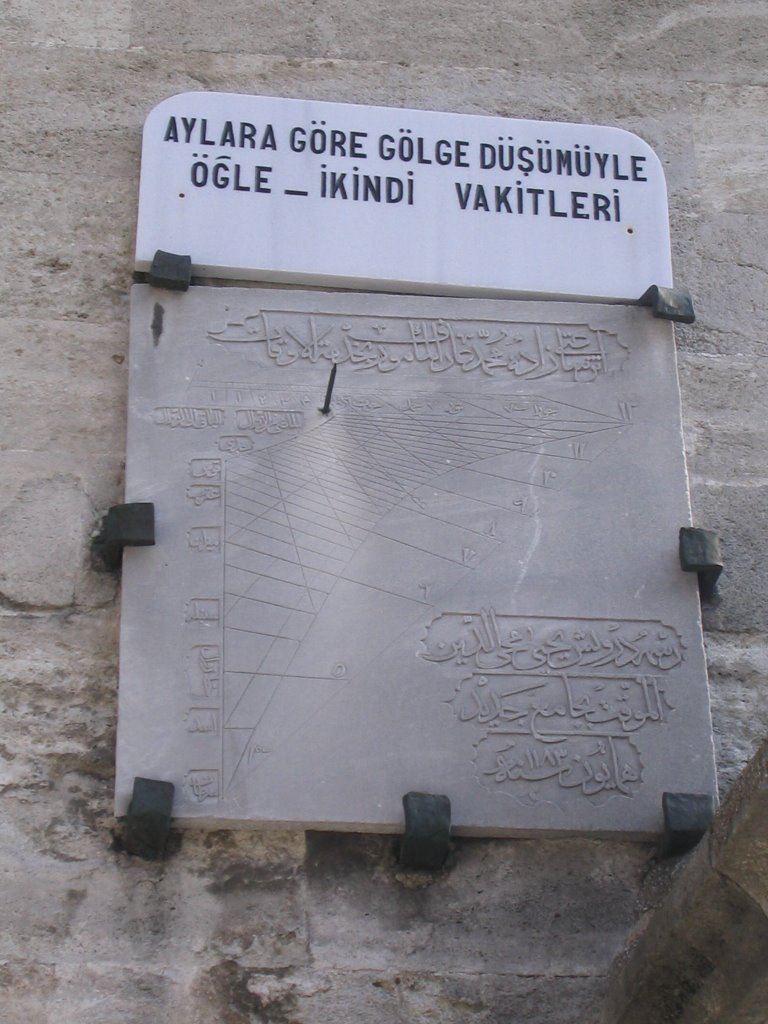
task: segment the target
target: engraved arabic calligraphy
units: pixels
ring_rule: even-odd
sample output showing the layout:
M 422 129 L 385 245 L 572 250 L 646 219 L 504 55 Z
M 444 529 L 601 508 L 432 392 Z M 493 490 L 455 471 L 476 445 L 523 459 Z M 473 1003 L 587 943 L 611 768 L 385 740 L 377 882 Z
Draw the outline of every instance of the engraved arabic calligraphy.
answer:
M 219 343 L 251 343 L 265 345 L 268 357 L 279 366 L 288 366 L 304 359 L 313 364 L 323 360 L 333 364 L 348 363 L 356 370 L 374 369 L 387 374 L 406 364 L 425 364 L 430 371 L 439 373 L 455 368 L 465 373 L 476 369 L 491 377 L 504 372 L 519 380 L 553 379 L 584 384 L 620 369 L 628 355 L 628 349 L 616 334 L 584 324 L 534 324 L 501 320 L 347 316 L 328 314 L 304 314 L 283 310 L 262 310 L 239 321 L 227 322 L 223 328 L 208 331 L 209 340 Z
M 548 798 L 557 803 L 557 792 L 571 791 L 598 802 L 616 794 L 632 798 L 643 780 L 642 731 L 663 726 L 673 708 L 668 699 L 665 678 L 683 663 L 685 646 L 676 630 L 659 621 L 538 618 L 499 614 L 492 608 L 473 613 L 448 613 L 438 616 L 428 628 L 421 657 L 438 665 L 470 666 L 471 674 L 462 679 L 449 702 L 458 720 L 481 730 L 475 760 L 480 780 L 529 803 Z

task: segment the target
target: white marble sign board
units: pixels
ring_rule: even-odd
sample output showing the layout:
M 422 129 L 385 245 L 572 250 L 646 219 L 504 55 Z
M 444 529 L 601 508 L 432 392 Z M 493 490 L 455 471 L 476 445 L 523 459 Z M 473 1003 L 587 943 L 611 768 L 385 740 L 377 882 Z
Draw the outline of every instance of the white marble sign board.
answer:
M 178 787 L 174 814 L 179 820 L 399 831 L 402 794 L 412 790 L 448 794 L 457 832 L 482 835 L 551 832 L 651 834 L 662 828 L 662 791 L 715 792 L 713 752 L 696 578 L 679 570 L 678 528 L 690 522 L 672 328 L 638 307 L 200 287 L 183 294 L 133 287 L 130 405 L 126 500 L 156 503 L 157 545 L 124 554 L 118 757 L 117 811 L 125 813 L 134 775 L 169 780 Z M 338 370 L 330 414 L 320 413 L 332 364 Z
M 172 96 L 150 111 L 144 129 L 136 257 L 136 269 L 147 271 L 157 249 L 190 255 L 195 275 L 404 292 L 566 297 L 605 301 L 635 301 L 652 285 L 672 285 L 666 189 L 662 165 L 651 148 L 637 136 L 618 128 L 257 96 L 196 92 Z

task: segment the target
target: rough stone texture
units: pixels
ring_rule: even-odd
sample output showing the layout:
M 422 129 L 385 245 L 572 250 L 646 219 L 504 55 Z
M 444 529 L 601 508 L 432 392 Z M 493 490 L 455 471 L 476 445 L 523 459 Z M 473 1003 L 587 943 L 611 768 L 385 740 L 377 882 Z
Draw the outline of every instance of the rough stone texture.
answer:
M 768 742 L 763 742 L 720 810 L 709 833 L 682 866 L 670 892 L 654 912 L 636 945 L 618 960 L 609 988 L 603 1018 L 607 1024 L 645 1024 L 647 1020 L 696 1024 L 758 1024 L 764 1020 L 768 1002 L 768 974 L 765 968 L 768 946 Z
M 766 486 L 767 184 L 768 10 L 763 2 L 568 0 L 404 5 L 222 1 L 214 7 L 138 0 L 62 0 L 42 6 L 11 0 L 0 13 L 4 136 L 0 157 L 3 245 L 0 253 L 3 517 L 0 619 L 0 696 L 7 711 L 0 740 L 1 1016 L 11 1024 L 142 1024 L 375 1021 L 577 1024 L 597 1019 L 610 961 L 679 872 L 671 865 L 651 866 L 647 847 L 597 843 L 457 842 L 454 869 L 429 887 L 396 878 L 391 840 L 340 840 L 335 852 L 297 834 L 185 833 L 167 864 L 146 865 L 111 850 L 117 623 L 113 581 L 89 570 L 87 539 L 103 509 L 122 497 L 125 357 L 141 124 L 149 108 L 171 93 L 200 88 L 614 124 L 639 133 L 660 153 L 668 178 L 676 279 L 693 292 L 699 322 L 677 331 L 696 523 L 720 529 L 727 561 L 718 604 L 706 611 L 721 781 L 726 790 L 766 731 Z

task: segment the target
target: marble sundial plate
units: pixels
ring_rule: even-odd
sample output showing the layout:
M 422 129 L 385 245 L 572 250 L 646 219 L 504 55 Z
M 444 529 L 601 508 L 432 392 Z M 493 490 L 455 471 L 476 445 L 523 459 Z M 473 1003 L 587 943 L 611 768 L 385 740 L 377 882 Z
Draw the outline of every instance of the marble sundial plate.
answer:
M 130 401 L 126 501 L 153 501 L 156 508 L 157 546 L 124 551 L 116 807 L 125 814 L 135 775 L 172 781 L 176 787 L 175 817 L 183 822 L 391 831 L 402 829 L 402 795 L 411 789 L 448 795 L 457 833 L 484 835 L 559 833 L 651 835 L 662 829 L 662 791 L 715 793 L 714 759 L 696 579 L 678 567 L 678 529 L 690 521 L 672 328 L 642 307 L 199 287 L 182 294 L 136 285 L 132 296 Z M 328 415 L 321 412 L 332 366 L 338 369 Z

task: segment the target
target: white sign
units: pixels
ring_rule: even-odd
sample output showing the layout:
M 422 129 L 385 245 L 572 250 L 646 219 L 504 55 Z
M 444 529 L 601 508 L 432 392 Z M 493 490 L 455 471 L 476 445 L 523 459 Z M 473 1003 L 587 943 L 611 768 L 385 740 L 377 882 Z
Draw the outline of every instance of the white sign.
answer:
M 565 297 L 605 301 L 636 301 L 650 285 L 672 285 L 665 179 L 657 155 L 639 137 L 618 128 L 241 95 L 199 92 L 181 94 L 163 101 L 149 114 L 144 127 L 136 269 L 147 271 L 157 249 L 190 255 L 196 275 L 426 293 Z

